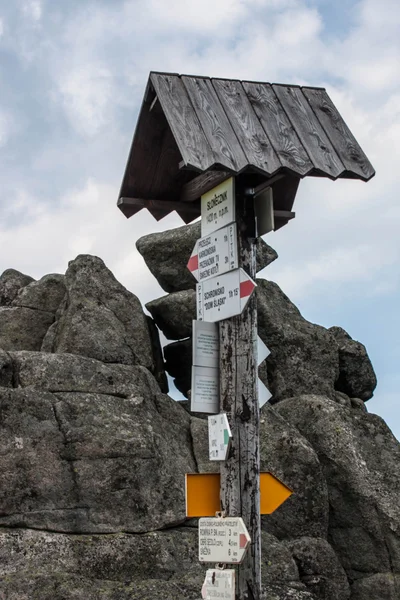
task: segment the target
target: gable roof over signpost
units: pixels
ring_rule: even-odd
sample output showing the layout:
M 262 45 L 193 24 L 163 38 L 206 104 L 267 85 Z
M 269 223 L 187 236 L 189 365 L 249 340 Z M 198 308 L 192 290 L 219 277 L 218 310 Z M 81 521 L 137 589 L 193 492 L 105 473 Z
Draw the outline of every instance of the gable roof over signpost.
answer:
M 232 175 L 246 178 L 246 183 L 260 190 L 270 183 L 274 193 L 274 208 L 278 211 L 291 211 L 300 179 L 309 176 L 369 180 L 376 172 L 324 89 L 319 88 L 192 76 L 152 72 L 149 78 L 117 204 L 127 218 L 146 207 L 158 221 L 175 209 L 186 223 L 200 216 L 200 195 Z

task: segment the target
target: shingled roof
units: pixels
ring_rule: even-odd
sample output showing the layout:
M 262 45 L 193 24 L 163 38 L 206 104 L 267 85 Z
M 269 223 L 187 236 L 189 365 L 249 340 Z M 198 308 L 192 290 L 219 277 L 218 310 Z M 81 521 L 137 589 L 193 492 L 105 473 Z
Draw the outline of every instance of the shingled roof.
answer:
M 375 174 L 372 166 L 325 90 L 321 88 L 286 85 L 151 72 L 138 121 L 119 197 L 118 205 L 127 217 L 146 207 L 158 220 L 175 209 L 187 223 L 200 215 L 198 190 L 205 191 L 204 181 L 209 181 L 209 187 L 232 175 L 245 175 L 255 186 L 271 180 L 274 191 L 274 207 L 281 210 L 291 209 L 300 179 L 306 176 L 321 176 L 333 179 L 349 178 L 367 181 Z

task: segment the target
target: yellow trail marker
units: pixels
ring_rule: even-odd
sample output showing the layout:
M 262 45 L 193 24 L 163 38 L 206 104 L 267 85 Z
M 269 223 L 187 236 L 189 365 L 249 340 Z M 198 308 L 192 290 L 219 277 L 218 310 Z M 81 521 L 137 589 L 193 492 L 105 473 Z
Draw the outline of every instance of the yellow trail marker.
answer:
M 221 510 L 220 501 L 220 473 L 205 473 L 203 474 L 186 474 L 186 517 L 198 517 L 215 516 L 216 512 Z M 271 473 L 264 472 L 260 474 L 260 514 L 271 514 L 292 495 L 293 491 L 284 484 Z

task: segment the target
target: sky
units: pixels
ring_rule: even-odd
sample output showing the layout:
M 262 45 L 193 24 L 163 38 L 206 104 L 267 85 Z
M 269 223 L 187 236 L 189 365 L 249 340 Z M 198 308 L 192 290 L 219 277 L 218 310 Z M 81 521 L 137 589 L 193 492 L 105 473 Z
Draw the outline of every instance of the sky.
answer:
M 50 272 L 64 273 L 70 260 L 83 252 L 100 256 L 118 279 L 144 303 L 164 294 L 136 250 L 135 241 L 144 234 L 170 229 L 183 224 L 175 212 L 157 223 L 145 210 L 128 220 L 115 207 L 143 94 L 150 70 L 325 87 L 377 172 L 370 182 L 307 178 L 301 182 L 294 207 L 296 218 L 278 232 L 266 235 L 265 240 L 278 251 L 279 259 L 260 274 L 277 282 L 309 321 L 329 327 L 337 324 L 366 346 L 379 382 L 368 409 L 382 416 L 400 439 L 399 367 L 400 359 L 400 243 L 399 239 L 400 209 L 400 5 L 397 0 L 143 0 L 0 0 L 0 272 L 13 267 L 37 279 Z

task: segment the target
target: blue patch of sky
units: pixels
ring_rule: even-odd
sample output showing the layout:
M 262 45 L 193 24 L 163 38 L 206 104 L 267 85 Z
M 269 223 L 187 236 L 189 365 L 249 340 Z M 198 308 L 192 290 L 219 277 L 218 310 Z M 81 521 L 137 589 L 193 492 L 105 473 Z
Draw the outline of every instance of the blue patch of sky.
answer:
M 378 384 L 373 397 L 367 406 L 368 410 L 384 417 L 396 436 L 400 439 L 400 402 L 395 409 L 393 403 L 393 396 L 399 392 L 397 386 L 400 382 L 398 371 L 398 366 L 400 362 L 400 317 L 395 295 L 370 296 L 363 292 L 360 285 L 358 302 L 354 302 L 354 297 L 348 302 L 340 297 L 340 289 L 331 301 L 314 296 L 297 303 L 304 317 L 316 323 L 329 327 L 336 325 L 346 330 L 353 338 L 365 345 L 369 356 L 377 376 Z
M 308 5 L 317 9 L 322 18 L 323 28 L 323 35 L 329 39 L 334 38 L 340 41 L 344 39 L 354 27 L 357 21 L 357 9 L 358 3 L 350 0 L 308 0 Z

